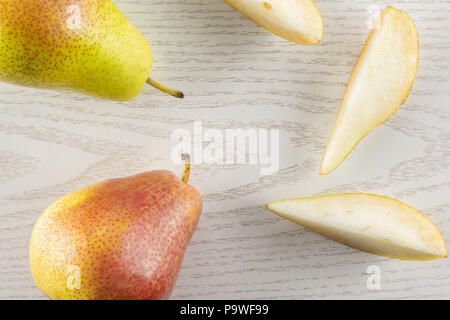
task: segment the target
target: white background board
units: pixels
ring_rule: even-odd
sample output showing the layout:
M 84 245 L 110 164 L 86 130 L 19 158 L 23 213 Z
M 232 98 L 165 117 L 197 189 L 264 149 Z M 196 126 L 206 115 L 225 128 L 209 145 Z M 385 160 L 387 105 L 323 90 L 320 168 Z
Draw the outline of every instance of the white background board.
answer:
M 192 239 L 172 298 L 202 299 L 273 298 L 301 299 L 306 298 L 450 298 L 450 267 L 448 259 L 429 262 L 402 262 L 358 252 L 308 231 L 266 211 L 263 204 L 279 199 L 345 192 L 370 192 L 394 197 L 419 209 L 439 227 L 446 242 L 450 244 L 450 72 L 448 59 L 450 55 L 450 2 L 446 0 L 380 1 L 316 0 L 326 25 L 322 43 L 314 46 L 297 45 L 276 37 L 255 25 L 220 0 L 119 0 L 116 4 L 151 43 L 155 60 L 153 78 L 183 90 L 187 99 L 177 100 L 146 87 L 137 99 L 124 103 L 104 101 L 69 93 L 43 91 L 0 84 L 0 299 L 39 299 L 45 297 L 33 283 L 28 262 L 28 242 L 34 223 L 45 208 L 66 193 L 104 179 L 125 176 L 152 169 L 167 169 L 181 173 L 183 168 L 171 162 L 171 134 L 176 128 L 193 131 L 194 121 L 202 121 L 204 129 L 278 129 L 280 136 L 280 169 L 275 175 L 261 176 L 259 166 L 243 164 L 227 165 L 193 165 L 191 181 L 203 194 L 204 210 L 198 228 Z M 323 177 L 318 175 L 320 161 L 349 77 L 368 32 L 367 21 L 372 12 L 369 7 L 374 5 L 381 9 L 387 4 L 402 9 L 414 19 L 420 36 L 420 61 L 416 80 L 409 98 L 394 116 L 364 139 L 345 162 L 333 174 Z M 366 270 L 372 264 L 381 268 L 381 290 L 368 290 Z

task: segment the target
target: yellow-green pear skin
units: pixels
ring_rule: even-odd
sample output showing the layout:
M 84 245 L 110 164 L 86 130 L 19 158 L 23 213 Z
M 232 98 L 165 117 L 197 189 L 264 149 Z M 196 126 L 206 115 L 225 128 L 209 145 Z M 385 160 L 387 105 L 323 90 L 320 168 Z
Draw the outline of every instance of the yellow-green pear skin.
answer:
M 152 56 L 150 47 L 146 39 L 124 16 L 111 0 L 0 0 L 0 80 L 15 85 L 47 89 L 69 90 L 96 97 L 119 101 L 126 101 L 138 96 L 152 71 Z

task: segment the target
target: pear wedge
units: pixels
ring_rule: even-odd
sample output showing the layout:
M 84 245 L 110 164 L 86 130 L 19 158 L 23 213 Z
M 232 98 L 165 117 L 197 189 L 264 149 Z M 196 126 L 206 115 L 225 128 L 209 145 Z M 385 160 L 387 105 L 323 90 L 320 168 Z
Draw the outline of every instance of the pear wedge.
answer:
M 409 16 L 403 12 L 392 7 L 388 6 L 382 12 L 370 33 L 366 41 L 349 82 L 332 134 L 325 151 L 321 165 L 320 174 L 325 175 L 336 169 L 366 134 L 385 121 L 396 112 L 400 105 L 404 103 L 409 94 L 415 78 L 418 62 L 418 35 L 413 22 Z
M 422 261 L 448 257 L 444 241 L 439 231 L 433 223 L 417 210 L 397 200 L 378 195 L 364 194 L 340 194 L 300 199 L 286 200 L 268 204 L 267 209 L 282 217 L 329 238 L 359 250 L 374 254 L 396 259 Z
M 323 33 L 323 22 L 319 11 L 315 5 L 311 0 L 225 0 L 225 2 L 235 9 L 260 26 L 273 33 L 285 39 L 302 44 L 315 44 L 321 41 Z

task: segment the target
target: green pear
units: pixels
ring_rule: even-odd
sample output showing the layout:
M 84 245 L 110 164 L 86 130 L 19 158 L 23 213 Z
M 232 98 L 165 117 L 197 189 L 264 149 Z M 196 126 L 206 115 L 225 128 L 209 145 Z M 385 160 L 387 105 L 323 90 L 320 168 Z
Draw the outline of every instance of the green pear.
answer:
M 143 300 L 168 298 L 175 283 L 184 256 L 185 250 L 197 224 L 202 208 L 202 198 L 196 189 L 187 184 L 190 167 L 187 163 L 184 176 L 181 180 L 169 171 L 152 171 L 125 178 L 108 180 L 71 193 L 58 200 L 43 213 L 35 225 L 30 242 L 30 264 L 33 277 L 38 287 L 51 299 L 95 300 Z
M 0 5 L 0 80 L 15 85 L 45 89 L 69 90 L 92 96 L 119 101 L 126 101 L 138 96 L 146 82 L 163 91 L 177 97 L 184 97 L 181 92 L 166 87 L 148 78 L 152 69 L 152 55 L 150 47 L 143 35 L 129 22 L 111 0 L 52 0 L 1 0 Z

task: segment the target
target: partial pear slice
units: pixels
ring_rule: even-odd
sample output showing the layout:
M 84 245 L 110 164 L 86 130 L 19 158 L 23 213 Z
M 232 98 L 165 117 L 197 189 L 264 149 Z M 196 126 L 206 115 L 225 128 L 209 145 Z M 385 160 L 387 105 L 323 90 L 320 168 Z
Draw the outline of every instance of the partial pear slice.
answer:
M 319 11 L 315 5 L 311 0 L 225 0 L 225 2 L 260 26 L 273 33 L 285 39 L 302 44 L 315 44 L 321 41 L 323 33 L 323 22 Z
M 405 101 L 409 94 L 415 78 L 418 62 L 418 35 L 413 22 L 407 14 L 388 5 L 382 12 L 369 35 L 366 41 L 349 82 L 335 125 L 323 157 L 320 174 L 327 174 L 335 170 L 366 134 L 389 118 Z
M 267 209 L 282 217 L 298 224 L 329 238 L 359 250 L 396 259 L 422 261 L 448 257 L 444 241 L 439 231 L 433 223 L 417 210 L 399 201 L 382 196 L 367 194 L 340 194 L 309 198 L 279 201 L 267 205 Z

